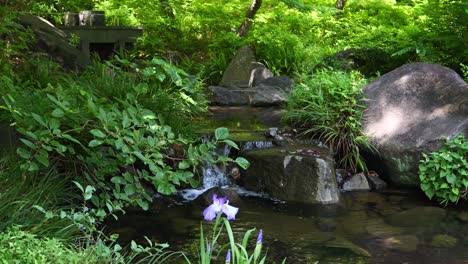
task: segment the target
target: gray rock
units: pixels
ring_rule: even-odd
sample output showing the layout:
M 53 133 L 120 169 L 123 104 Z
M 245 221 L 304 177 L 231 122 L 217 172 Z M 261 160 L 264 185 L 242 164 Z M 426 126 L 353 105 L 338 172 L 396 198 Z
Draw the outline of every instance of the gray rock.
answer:
M 34 48 L 37 51 L 45 52 L 50 55 L 52 60 L 62 63 L 65 67 L 73 69 L 81 69 L 91 64 L 91 62 L 85 54 L 70 44 L 69 44 L 67 35 L 62 31 L 58 29 L 48 21 L 40 17 L 27 14 L 23 14 L 19 16 L 19 23 L 25 27 L 30 27 L 36 36 L 37 44 Z
M 253 50 L 248 46 L 242 46 L 237 52 L 235 56 L 231 61 L 225 71 L 219 86 L 230 87 L 245 88 L 249 88 L 249 81 L 251 76 L 252 70 L 260 66 L 255 64 L 256 59 Z
M 376 190 L 378 190 L 383 189 L 387 187 L 387 183 L 381 179 L 378 175 L 370 175 L 370 174 L 366 176 L 366 177 L 371 188 L 371 189 Z
M 248 92 L 241 90 L 236 91 L 225 87 L 215 86 L 209 86 L 208 89 L 210 92 L 210 99 L 213 104 L 218 105 L 248 105 L 250 101 L 250 96 Z
M 257 191 L 263 191 L 270 194 L 272 197 L 287 201 L 295 201 L 316 204 L 330 204 L 339 202 L 339 192 L 334 173 L 333 158 L 329 150 L 323 148 L 311 146 L 296 146 L 292 147 L 281 147 L 268 149 L 248 151 L 243 156 L 250 161 L 250 166 L 243 177 L 244 183 L 246 188 Z M 313 149 L 317 155 L 306 155 L 307 151 L 300 153 L 296 151 L 298 149 Z
M 288 95 L 291 90 L 293 86 L 293 82 L 289 78 L 285 76 L 277 76 L 266 79 L 253 88 L 255 92 L 252 97 L 251 104 L 255 106 L 264 106 L 279 105 L 284 103 L 287 101 Z
M 359 173 L 354 175 L 343 183 L 343 190 L 348 191 L 369 191 L 370 189 L 369 184 L 366 177 L 363 173 Z
M 364 88 L 366 109 L 364 116 L 363 127 L 365 134 L 376 147 L 379 153 L 380 166 L 388 179 L 397 185 L 415 186 L 419 185 L 418 170 L 418 165 L 422 153 L 428 153 L 440 149 L 442 136 L 452 138 L 459 133 L 463 133 L 468 137 L 468 84 L 454 71 L 448 68 L 437 65 L 424 63 L 414 63 L 404 65 L 378 78 Z

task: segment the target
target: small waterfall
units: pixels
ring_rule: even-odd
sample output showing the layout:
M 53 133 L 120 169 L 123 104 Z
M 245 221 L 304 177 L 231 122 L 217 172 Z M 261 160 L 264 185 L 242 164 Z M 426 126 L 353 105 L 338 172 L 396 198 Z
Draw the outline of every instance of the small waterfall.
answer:
M 248 191 L 238 186 L 233 186 L 231 179 L 226 175 L 226 167 L 222 164 L 216 164 L 206 163 L 202 169 L 202 186 L 198 189 L 188 189 L 182 190 L 178 192 L 185 200 L 190 201 L 195 200 L 199 196 L 205 192 L 205 191 L 214 187 L 229 188 L 234 189 L 239 195 L 244 196 L 249 196 L 269 198 L 268 194 L 262 193 L 257 193 L 250 191 Z M 244 144 L 241 151 L 260 149 L 270 148 L 274 146 L 272 141 L 249 141 Z M 224 145 L 223 149 L 219 149 L 219 154 L 228 157 L 231 152 L 231 146 L 227 145 Z
M 225 172 L 225 166 L 222 164 L 212 164 L 207 162 L 202 169 L 202 185 L 200 189 L 188 189 L 179 191 L 179 194 L 186 200 L 194 200 L 200 195 L 207 190 L 214 187 L 226 187 L 232 184 L 231 180 L 227 176 Z M 222 154 L 221 152 L 220 155 L 227 156 L 230 154 L 231 148 L 229 145 L 225 145 L 222 150 Z

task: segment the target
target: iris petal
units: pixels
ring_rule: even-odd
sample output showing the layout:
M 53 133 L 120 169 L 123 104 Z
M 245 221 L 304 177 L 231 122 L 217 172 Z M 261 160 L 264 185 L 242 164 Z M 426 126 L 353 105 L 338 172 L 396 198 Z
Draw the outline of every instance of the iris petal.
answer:
M 219 203 L 222 205 L 222 204 L 226 204 L 228 200 L 227 201 L 227 197 L 220 197 L 222 198 L 218 198 Z
M 234 220 L 237 213 L 239 209 L 239 208 L 234 207 L 227 204 L 223 204 L 222 207 L 222 212 L 227 215 L 227 219 L 230 220 Z
M 216 204 L 214 203 L 208 207 L 203 211 L 204 219 L 208 221 L 210 221 L 217 217 L 217 213 L 221 211 L 221 205 Z

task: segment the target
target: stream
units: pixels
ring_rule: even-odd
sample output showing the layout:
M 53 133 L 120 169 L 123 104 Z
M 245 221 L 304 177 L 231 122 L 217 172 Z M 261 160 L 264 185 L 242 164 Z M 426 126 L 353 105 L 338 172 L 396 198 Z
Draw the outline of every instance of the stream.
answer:
M 252 228 L 263 229 L 263 253 L 267 252 L 267 263 L 280 263 L 286 257 L 286 263 L 437 263 L 451 264 L 468 263 L 468 209 L 466 204 L 444 208 L 429 200 L 418 190 L 408 190 L 391 187 L 379 192 L 342 192 L 340 203 L 331 205 L 317 205 L 286 202 L 271 198 L 264 194 L 250 192 L 231 183 L 216 166 L 207 166 L 204 170 L 204 180 L 200 190 L 186 190 L 179 192 L 178 198 L 169 206 L 154 205 L 149 211 L 130 211 L 119 218 L 118 222 L 109 223 L 109 230 L 120 235 L 119 241 L 125 244 L 133 240 L 144 243 L 144 236 L 154 241 L 170 244 L 173 251 L 185 251 L 191 260 L 196 260 L 199 240 L 201 222 L 206 232 L 213 224 L 203 220 L 202 212 L 208 204 L 202 198 L 194 199 L 209 188 L 219 186 L 238 194 L 229 204 L 240 208 L 235 220 L 231 222 L 234 233 L 240 239 L 246 231 Z M 205 126 L 227 126 L 233 134 L 233 138 L 244 139 L 247 143 L 243 146 L 269 144 L 262 141 L 256 141 L 256 135 L 267 128 L 279 125 L 279 109 L 253 109 L 238 107 L 240 108 L 212 108 L 213 115 L 209 121 L 203 121 Z M 181 259 L 171 259 L 166 263 L 186 263 Z M 251 239 L 254 244 L 257 231 Z M 225 263 L 219 260 L 214 263 Z M 248 251 L 254 250 L 252 245 Z

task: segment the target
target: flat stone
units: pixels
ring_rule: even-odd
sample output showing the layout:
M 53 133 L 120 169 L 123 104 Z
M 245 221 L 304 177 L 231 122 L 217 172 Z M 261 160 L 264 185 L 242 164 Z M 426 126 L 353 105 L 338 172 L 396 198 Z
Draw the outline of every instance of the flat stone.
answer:
M 439 235 L 435 235 L 432 239 L 431 246 L 436 247 L 447 248 L 451 248 L 455 247 L 458 242 L 458 239 L 449 235 L 443 234 L 437 234 Z

